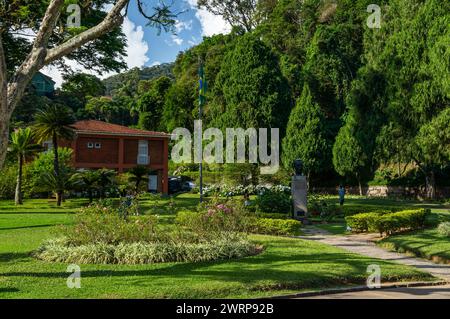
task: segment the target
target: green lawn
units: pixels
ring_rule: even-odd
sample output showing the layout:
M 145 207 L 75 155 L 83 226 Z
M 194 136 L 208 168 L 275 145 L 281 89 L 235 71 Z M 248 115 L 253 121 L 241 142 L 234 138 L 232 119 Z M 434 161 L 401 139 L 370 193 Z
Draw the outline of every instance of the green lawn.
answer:
M 379 244 L 383 247 L 401 252 L 406 252 L 419 257 L 430 259 L 436 262 L 443 263 L 450 263 L 450 238 L 441 236 L 433 226 L 432 228 L 411 232 L 391 236 L 379 242 Z M 429 219 L 435 225 L 445 221 L 450 221 L 450 209 L 432 209 L 432 213 Z
M 383 247 L 401 252 L 406 252 L 424 258 L 430 259 L 436 262 L 450 263 L 450 238 L 439 235 L 436 229 L 428 229 L 424 230 L 418 231 L 393 236 L 386 238 L 379 242 L 379 245 Z
M 431 210 L 431 214 L 428 218 L 429 224 L 437 224 L 442 221 L 450 220 L 450 207 L 437 202 L 429 203 L 431 202 L 424 202 L 409 200 L 402 200 L 386 198 L 377 198 L 353 197 L 345 200 L 344 205 L 348 207 L 363 206 L 374 208 L 387 207 L 397 207 L 405 210 L 409 209 L 428 208 Z M 350 234 L 346 230 L 346 226 L 345 219 L 341 218 L 336 218 L 331 222 L 322 224 L 317 222 L 314 226 L 337 235 Z M 338 200 L 337 196 L 331 196 L 325 200 L 330 204 L 337 204 Z M 320 222 L 320 218 L 313 218 L 312 221 Z M 443 240 L 440 238 L 434 238 L 440 241 Z
M 205 263 L 173 263 L 146 265 L 81 265 L 81 289 L 69 289 L 66 285 L 66 264 L 47 263 L 33 259 L 29 254 L 44 240 L 55 236 L 54 232 L 60 224 L 71 224 L 75 207 L 87 203 L 83 200 L 67 201 L 62 208 L 55 208 L 53 202 L 38 200 L 26 200 L 24 206 L 17 210 L 10 201 L 0 201 L 0 298 L 200 298 L 261 297 L 329 287 L 345 286 L 364 283 L 367 276 L 366 269 L 369 264 L 381 265 L 383 281 L 395 281 L 432 279 L 427 275 L 409 267 L 355 255 L 336 248 L 315 242 L 296 239 L 266 236 L 251 236 L 252 239 L 263 244 L 266 249 L 259 255 L 236 260 Z M 170 205 L 169 199 L 147 199 L 142 202 L 141 207 L 144 212 L 150 212 L 160 214 L 162 223 L 170 223 L 176 215 L 165 208 Z M 197 199 L 191 195 L 181 195 L 176 198 L 175 205 L 177 210 L 191 209 L 197 205 Z

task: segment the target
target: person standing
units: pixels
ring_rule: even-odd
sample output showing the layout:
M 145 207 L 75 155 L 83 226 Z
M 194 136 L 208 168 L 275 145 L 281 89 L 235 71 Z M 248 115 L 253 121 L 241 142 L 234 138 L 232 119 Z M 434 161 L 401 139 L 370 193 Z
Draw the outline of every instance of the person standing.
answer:
M 341 207 L 344 203 L 345 191 L 345 189 L 342 184 L 341 186 L 340 184 L 338 192 L 339 198 L 339 203 Z

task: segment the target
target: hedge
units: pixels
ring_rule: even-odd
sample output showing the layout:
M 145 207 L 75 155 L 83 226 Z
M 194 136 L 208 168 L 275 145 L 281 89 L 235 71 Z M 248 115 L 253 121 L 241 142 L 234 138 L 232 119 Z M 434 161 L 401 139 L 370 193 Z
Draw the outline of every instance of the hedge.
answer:
M 261 218 L 254 218 L 249 224 L 249 231 L 253 233 L 261 234 L 274 235 L 294 235 L 298 234 L 301 226 L 301 222 L 291 219 L 283 219 Z
M 425 227 L 426 217 L 431 211 L 427 209 L 421 209 L 419 210 L 406 210 L 393 213 L 382 213 L 376 212 L 359 214 L 345 217 L 348 226 L 355 232 L 379 232 L 381 236 L 384 234 L 388 235 L 405 230 L 415 230 Z

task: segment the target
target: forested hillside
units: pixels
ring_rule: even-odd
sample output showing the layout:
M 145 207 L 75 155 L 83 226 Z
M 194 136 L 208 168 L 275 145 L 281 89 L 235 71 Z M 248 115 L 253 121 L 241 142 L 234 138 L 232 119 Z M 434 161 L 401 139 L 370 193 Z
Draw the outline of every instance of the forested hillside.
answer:
M 69 76 L 53 102 L 69 105 L 79 118 L 92 118 L 152 130 L 172 131 L 176 126 L 192 129 L 198 110 L 198 60 L 203 60 L 208 85 L 207 102 L 204 111 L 204 127 L 280 127 L 283 165 L 288 172 L 294 158 L 303 158 L 306 172 L 313 184 L 320 185 L 340 180 L 361 185 L 371 181 L 386 184 L 401 180 L 413 181 L 417 185 L 426 185 L 432 195 L 435 183 L 444 183 L 448 178 L 450 151 L 450 83 L 450 2 L 437 0 L 378 0 L 381 11 L 381 28 L 369 28 L 367 24 L 369 0 L 259 0 L 257 6 L 244 6 L 231 13 L 233 28 L 231 34 L 206 37 L 199 45 L 179 54 L 175 62 L 141 70 L 133 69 L 102 81 L 87 75 Z M 39 103 L 24 99 L 15 121 L 30 121 L 22 116 L 24 110 L 31 112 Z

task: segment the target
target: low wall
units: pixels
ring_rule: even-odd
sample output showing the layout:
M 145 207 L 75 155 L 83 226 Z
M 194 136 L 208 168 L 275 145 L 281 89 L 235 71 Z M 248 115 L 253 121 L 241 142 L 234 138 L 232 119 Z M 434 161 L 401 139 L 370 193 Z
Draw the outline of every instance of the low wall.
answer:
M 415 187 L 393 186 L 365 186 L 361 189 L 363 190 L 363 195 L 370 197 L 410 197 L 422 199 L 426 197 L 425 187 Z M 338 195 L 338 187 L 335 188 L 331 187 L 313 187 L 313 192 L 316 193 L 329 194 Z M 450 187 L 438 187 L 436 190 L 436 198 L 450 198 Z M 346 188 L 346 194 L 355 195 L 359 195 L 359 187 L 351 186 Z

